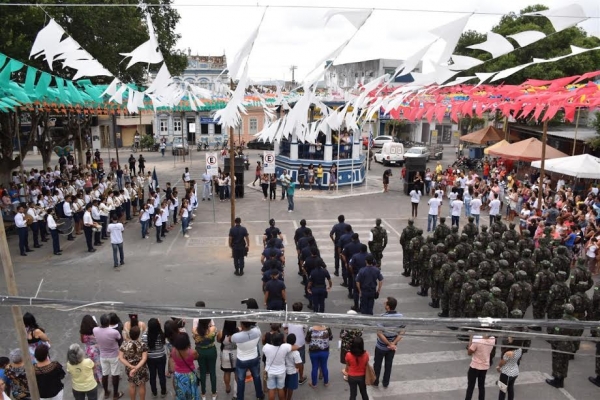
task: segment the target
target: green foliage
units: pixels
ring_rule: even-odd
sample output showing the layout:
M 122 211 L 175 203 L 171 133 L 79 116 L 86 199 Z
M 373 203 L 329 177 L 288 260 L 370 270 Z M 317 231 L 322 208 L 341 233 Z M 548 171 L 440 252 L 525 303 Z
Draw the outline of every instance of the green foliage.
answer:
M 586 48 L 600 46 L 600 39 L 588 36 L 586 32 L 577 27 L 566 29 L 556 34 L 548 18 L 523 15 L 530 12 L 544 10 L 548 8 L 539 4 L 525 8 L 518 13 L 510 13 L 502 17 L 498 25 L 494 26 L 491 30 L 496 33 L 506 36 L 529 30 L 540 31 L 550 36 L 530 45 L 520 48 L 514 40 L 507 38 L 515 47 L 515 51 L 490 61 L 491 57 L 489 53 L 478 50 L 467 49 L 467 46 L 485 41 L 485 35 L 474 31 L 467 31 L 462 34 L 454 54 L 474 57 L 487 62 L 461 74 L 465 76 L 471 75 L 475 72 L 495 72 L 530 62 L 535 58 L 550 58 L 571 53 L 570 45 Z M 595 70 L 600 63 L 600 52 L 594 51 L 572 57 L 553 63 L 545 63 L 533 65 L 506 78 L 503 83 L 510 84 L 519 84 L 530 78 L 541 79 L 555 79 L 560 77 L 577 75 L 589 71 Z
M 130 52 L 148 39 L 146 24 L 140 9 L 136 7 L 48 7 L 45 11 L 56 20 L 58 24 L 105 67 L 123 81 L 140 84 L 145 81 L 147 65 L 137 64 L 126 70 L 127 62 L 122 62 L 123 58 L 119 53 Z M 2 7 L 0 15 L 0 43 L 5 54 L 40 69 L 48 71 L 48 67 L 41 59 L 29 60 L 29 53 L 38 31 L 44 27 L 49 17 L 44 12 L 43 3 L 56 3 L 56 0 L 39 0 L 40 7 Z M 145 0 L 149 4 L 164 4 L 168 7 L 150 7 L 149 11 L 155 28 L 160 49 L 172 75 L 179 75 L 187 65 L 187 60 L 183 52 L 176 50 L 176 44 L 181 35 L 175 33 L 176 25 L 180 18 L 179 13 L 170 6 L 173 0 Z M 59 67 L 60 63 L 55 63 L 53 74 L 69 78 L 73 75 L 73 71 L 66 71 Z M 97 0 L 64 0 L 63 3 L 85 3 L 96 4 Z M 112 77 L 96 77 L 91 79 L 95 83 L 106 83 L 111 81 Z M 105 2 L 138 4 L 138 0 L 109 0 Z M 157 69 L 160 65 L 152 65 L 151 68 Z M 10 0 L 0 0 L 4 4 Z
M 466 127 L 467 131 L 471 132 L 481 128 L 483 128 L 483 127 L 485 123 L 485 119 L 474 116 L 473 117 L 469 116 L 465 116 L 459 120 L 459 123 L 462 128 Z
M 155 143 L 155 141 L 153 135 L 149 134 L 151 135 L 141 135 L 140 144 L 141 148 L 144 149 L 149 149 L 153 147 Z
M 592 125 L 596 132 L 599 136 L 591 140 L 590 141 L 590 146 L 594 149 L 599 149 L 600 147 L 600 111 L 596 111 L 594 115 L 595 117 L 594 121 L 593 121 Z

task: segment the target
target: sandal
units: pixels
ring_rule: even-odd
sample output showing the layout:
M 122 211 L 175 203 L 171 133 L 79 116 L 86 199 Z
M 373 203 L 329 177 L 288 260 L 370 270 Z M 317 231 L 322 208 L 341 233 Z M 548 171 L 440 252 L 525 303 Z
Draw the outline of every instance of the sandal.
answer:
M 124 393 L 122 392 L 118 392 L 118 394 L 112 398 L 114 399 L 112 400 L 116 400 L 119 399 L 124 396 Z

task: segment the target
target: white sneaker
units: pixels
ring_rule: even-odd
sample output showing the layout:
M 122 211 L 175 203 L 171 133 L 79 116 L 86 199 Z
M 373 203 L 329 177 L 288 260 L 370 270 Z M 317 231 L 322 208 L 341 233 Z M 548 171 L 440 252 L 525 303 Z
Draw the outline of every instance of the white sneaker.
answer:
M 212 395 L 212 400 L 217 400 L 217 394 L 213 394 L 215 395 Z
M 188 227 L 187 230 L 192 230 L 192 227 Z
M 185 238 L 189 238 L 190 236 L 187 234 L 184 235 Z

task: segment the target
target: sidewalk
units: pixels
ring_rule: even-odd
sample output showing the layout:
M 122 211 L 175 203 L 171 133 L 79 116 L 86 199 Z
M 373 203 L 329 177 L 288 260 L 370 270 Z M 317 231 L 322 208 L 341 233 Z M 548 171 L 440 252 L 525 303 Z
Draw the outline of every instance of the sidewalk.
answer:
M 382 193 L 383 187 L 382 178 L 372 177 L 368 177 L 365 183 L 353 187 L 345 186 L 340 187 L 336 190 L 328 191 L 325 185 L 320 192 L 313 184 L 313 191 L 299 189 L 297 184 L 294 197 L 299 198 L 332 199 L 337 199 L 375 194 Z M 263 192 L 260 185 L 253 186 L 251 182 L 246 187 L 257 192 Z M 277 193 L 280 194 L 281 189 L 278 187 Z

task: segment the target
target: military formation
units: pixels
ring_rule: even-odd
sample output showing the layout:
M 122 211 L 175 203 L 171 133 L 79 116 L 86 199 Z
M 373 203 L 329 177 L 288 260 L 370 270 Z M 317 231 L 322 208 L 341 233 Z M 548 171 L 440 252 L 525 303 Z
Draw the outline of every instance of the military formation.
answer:
M 411 278 L 409 285 L 419 287 L 418 295 L 430 298 L 429 306 L 440 310 L 438 317 L 463 318 L 522 318 L 531 306 L 533 319 L 551 319 L 569 321 L 600 321 L 600 287 L 595 285 L 592 299 L 587 293 L 595 284 L 583 258 L 577 259 L 573 268 L 571 264 L 574 257 L 567 248 L 552 240 L 549 227 L 545 230 L 537 245 L 529 235 L 529 231 L 518 232 L 514 223 L 507 226 L 499 215 L 489 228 L 481 225 L 481 232 L 471 216 L 460 233 L 457 226 L 449 227 L 442 216 L 431 236 L 423 237 L 423 230 L 417 228 L 411 219 L 401 233 L 400 241 L 403 251 L 403 275 Z M 579 349 L 580 340 L 562 338 L 548 341 L 552 348 L 552 379 L 547 379 L 547 383 L 557 388 L 562 388 L 568 372 L 568 365 Z M 548 329 L 548 334 L 563 336 L 581 337 L 585 331 L 567 324 Z M 591 382 L 600 387 L 600 344 L 596 345 L 596 376 L 588 378 Z M 599 327 L 591 332 L 594 337 L 600 336 L 600 322 Z M 524 329 L 541 330 L 538 326 Z

